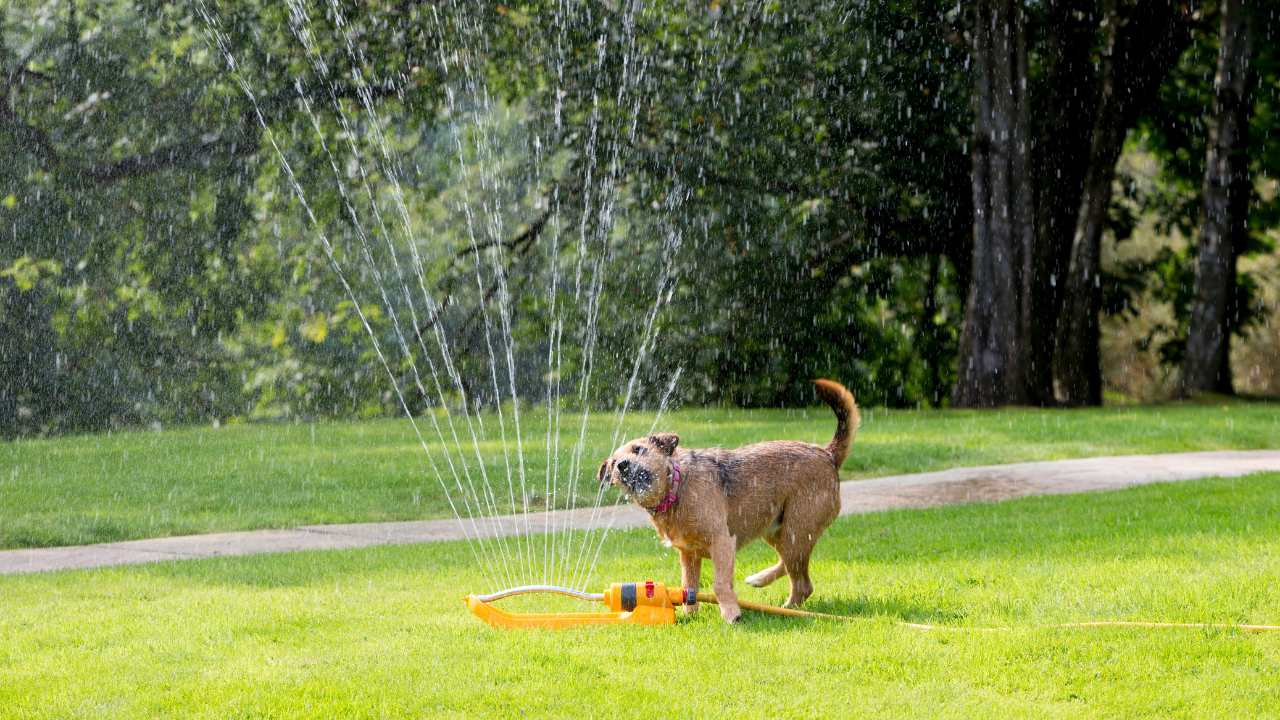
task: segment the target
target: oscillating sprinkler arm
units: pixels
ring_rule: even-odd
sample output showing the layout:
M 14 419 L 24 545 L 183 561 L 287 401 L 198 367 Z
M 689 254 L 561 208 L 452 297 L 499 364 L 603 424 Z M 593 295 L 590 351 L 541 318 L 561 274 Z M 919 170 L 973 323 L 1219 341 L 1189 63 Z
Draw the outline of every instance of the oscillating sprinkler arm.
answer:
M 675 623 L 675 608 L 680 605 L 692 604 L 698 600 L 694 591 L 676 587 L 670 588 L 653 580 L 636 583 L 613 583 L 604 593 L 591 593 L 549 585 L 533 585 L 514 588 L 486 595 L 469 595 L 464 599 L 471 611 L 491 626 L 505 628 L 538 628 L 557 629 L 584 625 L 613 624 L 668 625 Z M 606 605 L 608 612 L 546 613 L 517 614 L 505 612 L 490 603 L 513 596 L 536 593 L 557 594 Z

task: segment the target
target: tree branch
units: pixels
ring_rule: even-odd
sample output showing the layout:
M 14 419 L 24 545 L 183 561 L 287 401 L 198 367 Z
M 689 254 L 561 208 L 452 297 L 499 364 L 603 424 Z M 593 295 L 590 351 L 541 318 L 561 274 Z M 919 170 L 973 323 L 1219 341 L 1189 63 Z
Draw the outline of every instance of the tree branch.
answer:
M 195 143 L 178 143 L 149 153 L 133 155 L 118 161 L 90 166 L 84 169 L 82 175 L 96 182 L 102 184 L 148 174 L 158 171 L 184 167 L 214 157 L 240 158 L 252 155 L 258 151 L 257 143 L 252 142 L 224 141 L 219 138 Z
M 34 43 L 25 56 L 21 58 L 11 71 L 6 74 L 3 90 L 0 93 L 0 100 L 6 100 L 14 85 L 17 77 L 25 74 L 40 79 L 49 79 L 44 74 L 30 70 L 26 67 L 38 52 L 55 47 L 62 42 L 60 38 L 46 38 L 42 41 Z
M 472 244 L 458 252 L 456 257 L 461 258 L 491 247 L 500 246 L 508 250 L 519 252 L 521 248 L 536 238 L 540 233 L 552 214 L 552 208 L 548 207 L 543 213 L 536 218 L 525 230 L 508 240 L 502 240 L 494 239 Z
M 25 140 L 42 156 L 49 165 L 62 165 L 62 159 L 45 131 L 25 122 L 5 103 L 0 103 L 0 120 L 17 136 L 20 141 Z
M 560 188 L 565 188 L 564 198 L 575 198 L 582 192 L 583 182 L 579 174 L 581 167 L 580 159 L 574 159 L 565 174 L 570 180 L 567 184 L 565 179 L 556 180 L 546 191 L 547 208 L 540 214 L 523 230 L 508 240 L 493 239 L 469 245 L 456 252 L 440 285 L 443 297 L 434 315 L 428 318 L 416 330 L 420 333 L 426 332 L 439 322 L 441 315 L 453 302 L 453 288 L 463 273 L 458 267 L 463 259 L 482 250 L 492 247 L 501 247 L 512 252 L 518 259 L 526 254 L 541 234 L 556 208 L 554 201 Z M 485 293 L 481 305 L 486 304 L 497 290 L 497 280 Z M 466 322 L 474 321 L 474 313 Z
M 518 258 L 523 257 L 538 238 L 553 213 L 553 206 L 549 203 L 547 209 L 531 222 L 527 228 L 508 240 L 501 241 L 496 239 L 474 244 L 460 250 L 455 255 L 450 266 L 450 271 L 442 285 L 444 297 L 433 316 L 426 319 L 416 330 L 419 336 L 434 327 L 440 320 L 445 310 L 452 302 L 452 288 L 460 274 L 452 270 L 464 258 L 486 248 L 499 246 L 509 250 Z M 507 269 L 499 269 L 500 274 L 483 294 L 477 309 L 464 322 L 464 328 L 470 325 L 475 319 L 480 308 L 488 304 L 499 289 L 502 281 L 506 280 L 508 276 Z M 555 194 L 555 185 L 548 194 Z M 576 194 L 576 189 L 570 194 Z
M 137 153 L 117 160 L 98 162 L 84 165 L 60 152 L 45 131 L 25 121 L 8 104 L 0 103 L 0 124 L 6 125 L 21 139 L 30 144 L 43 159 L 46 167 L 60 167 L 99 184 L 107 184 L 156 172 L 186 167 L 217 157 L 238 158 L 254 155 L 259 149 L 257 142 L 224 139 L 222 133 L 211 139 L 200 137 L 176 142 L 149 152 Z M 257 124 L 256 110 L 261 110 L 266 118 L 275 110 L 292 102 L 297 94 L 291 89 L 267 97 L 260 101 L 257 108 L 249 107 L 241 111 L 238 124 L 249 138 L 257 134 L 251 131 Z M 382 99 L 396 93 L 391 88 L 370 86 L 368 91 L 372 99 Z M 333 92 L 336 99 L 353 99 L 359 96 L 355 87 L 345 86 Z

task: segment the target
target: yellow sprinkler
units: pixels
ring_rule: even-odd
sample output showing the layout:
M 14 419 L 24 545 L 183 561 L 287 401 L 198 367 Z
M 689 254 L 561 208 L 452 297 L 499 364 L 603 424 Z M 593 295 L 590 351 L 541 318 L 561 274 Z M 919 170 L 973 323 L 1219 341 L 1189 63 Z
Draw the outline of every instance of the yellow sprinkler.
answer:
M 644 625 L 669 625 L 675 623 L 675 607 L 696 602 L 696 593 L 680 588 L 667 588 L 664 584 L 651 581 L 638 583 L 613 583 L 604 593 L 590 593 L 549 585 L 531 585 L 518 587 L 486 595 L 469 595 L 464 599 L 471 611 L 491 626 L 510 629 L 523 628 L 559 629 L 585 625 L 625 624 Z M 522 614 L 505 612 L 490 603 L 513 596 L 537 593 L 558 594 L 586 601 L 603 603 L 608 608 L 607 612 L 527 613 Z

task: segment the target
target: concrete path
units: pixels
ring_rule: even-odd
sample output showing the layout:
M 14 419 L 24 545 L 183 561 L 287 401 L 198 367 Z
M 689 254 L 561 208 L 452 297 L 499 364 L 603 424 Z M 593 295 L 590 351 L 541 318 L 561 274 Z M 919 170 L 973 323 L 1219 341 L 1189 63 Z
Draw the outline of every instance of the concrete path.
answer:
M 1280 471 L 1280 449 L 1108 457 L 963 468 L 842 483 L 842 515 L 977 502 L 995 502 L 1024 496 L 1078 493 L 1216 476 L 1238 476 L 1267 471 Z M 0 551 L 0 574 L 22 573 L 199 558 L 308 550 L 344 549 L 377 545 L 419 543 L 463 539 L 463 531 L 456 519 L 307 526 L 283 530 L 266 530 L 172 537 L 78 546 Z M 646 513 L 630 505 L 604 507 L 593 515 L 591 508 L 480 519 L 478 529 L 466 524 L 470 533 L 509 535 L 542 528 L 550 520 L 554 526 L 584 529 L 612 524 L 616 529 L 648 525 Z

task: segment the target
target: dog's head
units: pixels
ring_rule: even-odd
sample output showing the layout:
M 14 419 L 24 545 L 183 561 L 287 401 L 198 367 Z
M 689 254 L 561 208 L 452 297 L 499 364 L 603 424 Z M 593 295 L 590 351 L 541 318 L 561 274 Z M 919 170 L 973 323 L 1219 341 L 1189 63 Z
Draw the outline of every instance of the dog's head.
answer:
M 611 484 L 620 488 L 641 506 L 650 507 L 658 504 L 665 496 L 671 483 L 671 460 L 680 439 L 675 433 L 657 433 L 644 438 L 639 438 L 626 442 L 613 452 L 600 466 L 597 478 L 601 486 Z

